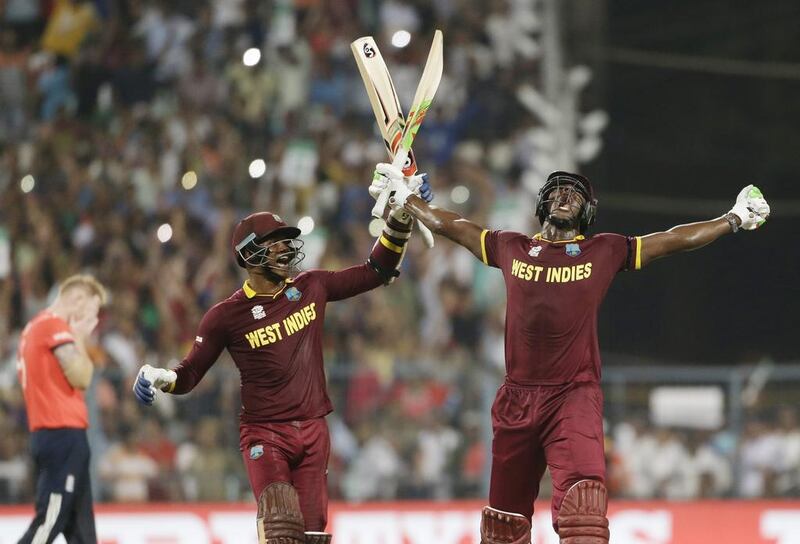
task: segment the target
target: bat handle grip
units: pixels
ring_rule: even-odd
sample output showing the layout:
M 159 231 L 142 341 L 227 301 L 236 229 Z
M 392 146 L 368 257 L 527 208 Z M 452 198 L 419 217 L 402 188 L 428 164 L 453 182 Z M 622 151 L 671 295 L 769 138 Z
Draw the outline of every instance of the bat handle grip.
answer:
M 418 219 L 417 223 L 421 234 L 422 234 L 425 244 L 429 249 L 434 247 L 434 238 L 432 233 L 428 227 L 420 221 Z
M 409 154 L 409 149 L 404 149 L 401 145 L 397 150 L 397 151 L 392 161 L 392 165 L 397 168 L 402 170 L 404 166 Z

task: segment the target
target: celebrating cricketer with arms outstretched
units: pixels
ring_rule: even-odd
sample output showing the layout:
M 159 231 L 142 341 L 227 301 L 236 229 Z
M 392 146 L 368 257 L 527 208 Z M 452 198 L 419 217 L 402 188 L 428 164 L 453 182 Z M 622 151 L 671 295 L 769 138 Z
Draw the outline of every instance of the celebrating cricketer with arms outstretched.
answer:
M 553 172 L 539 192 L 534 208 L 543 230 L 534 236 L 515 232 L 486 230 L 452 212 L 432 207 L 408 190 L 401 171 L 387 164 L 378 164 L 371 192 L 389 190 L 391 209 L 408 211 L 433 231 L 467 248 L 486 265 L 501 269 L 506 287 L 506 379 L 498 391 L 492 410 L 493 431 L 492 464 L 489 505 L 482 510 L 481 544 L 530 544 L 533 506 L 545 468 L 549 466 L 553 481 L 552 522 L 562 544 L 607 544 L 609 540 L 602 419 L 603 400 L 600 385 L 600 358 L 597 331 L 597 312 L 609 286 L 618 271 L 636 270 L 658 258 L 703 247 L 727 233 L 755 229 L 767 220 L 770 209 L 758 188 L 750 185 L 741 190 L 731 211 L 716 219 L 678 226 L 638 238 L 606 233 L 586 236 L 594 220 L 597 203 L 590 181 L 577 173 Z
M 143 404 L 153 404 L 157 390 L 175 394 L 188 394 L 227 348 L 241 374 L 240 448 L 258 507 L 257 529 L 260 544 L 327 544 L 332 536 L 326 532 L 328 498 L 326 477 L 330 443 L 325 416 L 333 410 L 327 394 L 322 354 L 323 321 L 326 303 L 345 299 L 391 282 L 397 275 L 414 220 L 404 211 L 390 213 L 383 231 L 364 264 L 339 271 L 310 270 L 299 274 L 296 267 L 304 257 L 299 229 L 287 225 L 278 216 L 267 212 L 255 213 L 238 222 L 232 240 L 234 259 L 249 274 L 241 289 L 211 308 L 203 317 L 193 346 L 187 357 L 174 370 L 142 366 L 134 385 L 134 394 Z M 431 200 L 430 188 L 422 176 L 414 176 L 412 184 L 423 199 Z

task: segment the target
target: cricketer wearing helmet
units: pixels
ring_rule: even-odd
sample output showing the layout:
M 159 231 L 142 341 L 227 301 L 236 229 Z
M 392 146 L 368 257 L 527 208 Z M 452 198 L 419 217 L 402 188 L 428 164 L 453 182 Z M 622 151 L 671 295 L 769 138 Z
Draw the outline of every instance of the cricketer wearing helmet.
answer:
M 387 187 L 395 193 L 388 201 L 394 209 L 405 209 L 431 229 L 470 250 L 482 263 L 502 270 L 507 296 L 505 347 L 507 374 L 492 406 L 493 436 L 489 506 L 483 509 L 481 532 L 482 544 L 528 544 L 531 540 L 531 518 L 542 475 L 549 466 L 553 481 L 552 522 L 563 544 L 605 544 L 609 540 L 604 460 L 597 315 L 601 303 L 617 271 L 636 270 L 661 257 L 699 248 L 728 233 L 755 229 L 765 222 L 771 210 L 758 188 L 750 185 L 741 190 L 731 211 L 716 219 L 673 227 L 667 231 L 634 237 L 611 234 L 587 234 L 595 218 L 597 199 L 588 178 L 569 172 L 553 172 L 538 194 L 535 210 L 543 229 L 536 235 L 484 229 L 452 212 L 433 207 L 407 191 L 401 173 L 389 165 L 380 164 L 374 190 Z
M 412 218 L 403 211 L 390 212 L 383 232 L 374 245 L 366 263 L 339 271 L 312 270 L 298 273 L 297 266 L 304 257 L 299 229 L 287 225 L 277 215 L 267 212 L 254 213 L 238 222 L 232 237 L 233 257 L 248 275 L 241 289 L 211 308 L 202 319 L 190 354 L 173 370 L 143 366 L 134 385 L 134 393 L 142 403 L 150 405 L 158 390 L 173 394 L 190 393 L 226 348 L 241 374 L 240 448 L 258 508 L 257 528 L 260 544 L 323 544 L 331 541 L 331 534 L 325 533 L 328 501 L 326 476 L 330 442 L 325 416 L 333 410 L 327 394 L 322 352 L 323 322 L 327 303 L 345 299 L 394 281 L 412 228 Z M 417 192 L 430 201 L 429 187 L 420 175 L 413 179 Z

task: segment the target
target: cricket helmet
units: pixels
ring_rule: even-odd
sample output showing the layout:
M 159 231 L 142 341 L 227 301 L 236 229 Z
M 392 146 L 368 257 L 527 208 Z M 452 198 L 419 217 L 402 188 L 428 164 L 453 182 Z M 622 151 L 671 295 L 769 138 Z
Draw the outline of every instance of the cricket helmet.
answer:
M 275 266 L 281 256 L 286 257 L 285 252 L 277 257 L 271 257 L 269 248 L 276 243 L 283 242 L 289 247 L 290 259 L 281 265 L 293 266 L 299 263 L 305 256 L 301 249 L 304 241 L 296 239 L 301 233 L 299 228 L 287 225 L 279 216 L 270 212 L 256 212 L 242 219 L 235 227 L 231 242 L 234 257 L 238 265 L 243 268 L 247 265 L 256 266 Z M 272 244 L 262 245 L 266 240 L 271 240 Z
M 549 214 L 549 206 L 552 201 L 549 197 L 554 190 L 564 185 L 570 185 L 584 197 L 584 203 L 578 215 L 579 223 L 579 232 L 583 235 L 595 221 L 596 211 L 598 202 L 591 184 L 587 178 L 579 174 L 562 171 L 556 171 L 551 173 L 537 195 L 535 212 L 538 219 L 543 225 Z

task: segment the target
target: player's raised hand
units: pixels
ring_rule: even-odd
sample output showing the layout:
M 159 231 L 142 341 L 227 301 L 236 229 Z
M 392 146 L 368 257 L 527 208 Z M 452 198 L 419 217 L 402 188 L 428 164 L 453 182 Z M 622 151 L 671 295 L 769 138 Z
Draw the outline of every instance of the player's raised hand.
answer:
M 153 367 L 148 364 L 144 364 L 140 369 L 133 387 L 133 393 L 139 402 L 149 406 L 155 401 L 156 390 L 163 390 L 171 386 L 177 380 L 177 375 L 174 371 L 160 368 Z
M 373 174 L 373 178 L 370 186 L 368 191 L 371 197 L 377 201 L 381 194 L 388 188 L 389 182 L 388 177 L 381 173 L 376 169 Z
M 764 224 L 768 218 L 770 213 L 770 207 L 758 187 L 751 184 L 742 189 L 738 195 L 735 205 L 730 211 L 740 219 L 740 228 L 747 230 L 753 230 Z
M 403 174 L 401 169 L 394 166 L 388 163 L 378 163 L 374 172 L 372 185 L 370 187 L 370 194 L 377 199 L 381 192 L 388 190 L 390 192 L 389 205 L 393 210 L 401 209 L 409 195 L 415 194 L 406 186 L 406 179 Z

